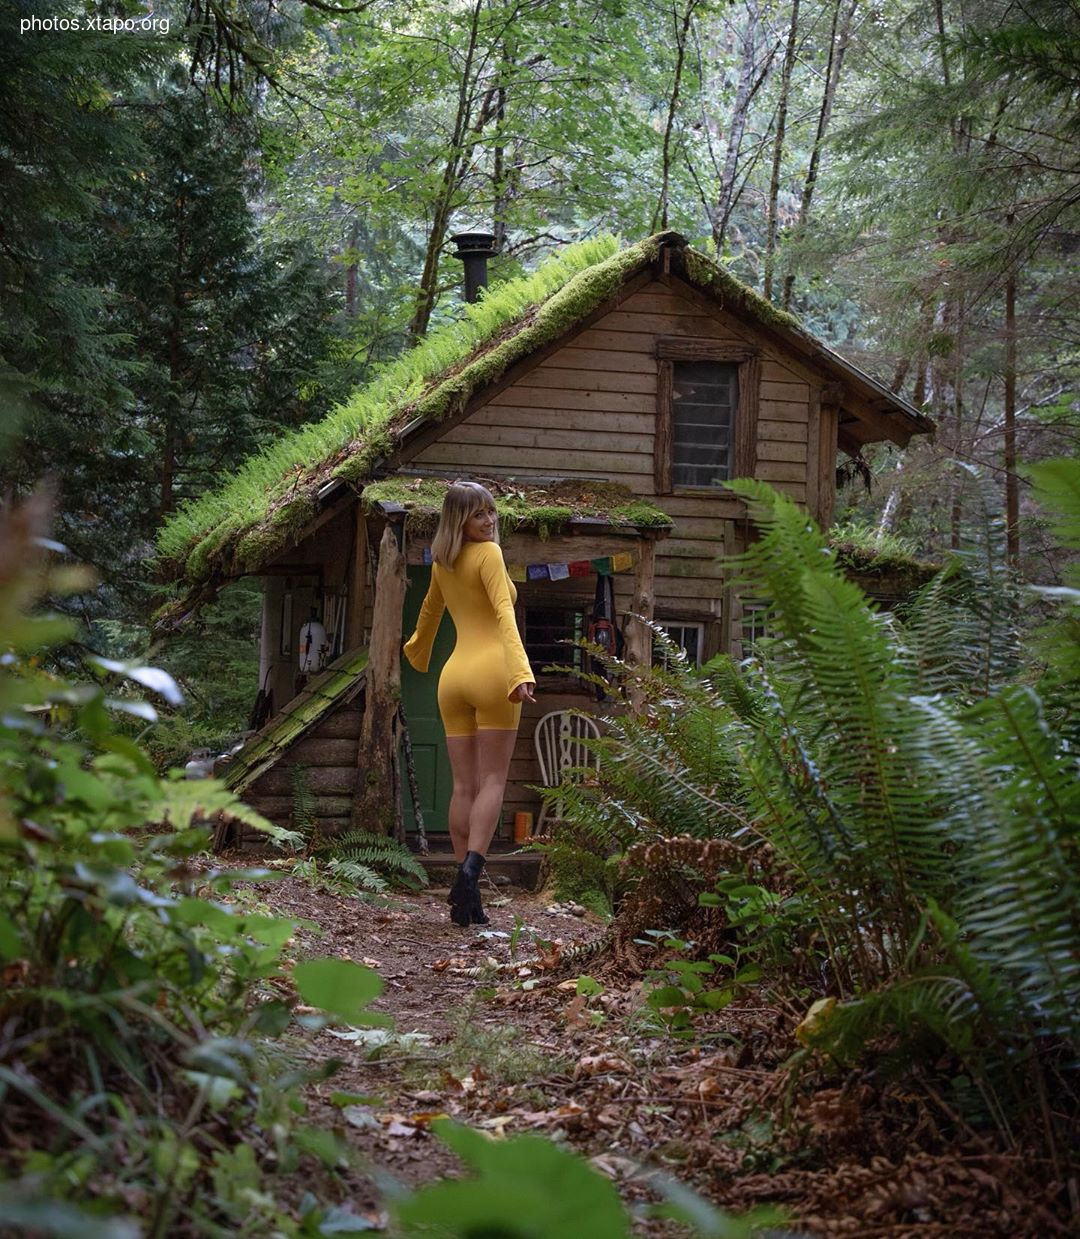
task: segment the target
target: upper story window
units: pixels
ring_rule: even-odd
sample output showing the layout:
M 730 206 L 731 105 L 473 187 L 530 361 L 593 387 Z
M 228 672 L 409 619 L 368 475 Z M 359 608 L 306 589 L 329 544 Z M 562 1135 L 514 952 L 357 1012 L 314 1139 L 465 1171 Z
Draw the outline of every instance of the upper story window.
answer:
M 672 366 L 672 487 L 707 487 L 723 483 L 732 477 L 735 415 L 738 403 L 738 367 L 736 363 L 707 361 L 673 361 Z
M 657 493 L 664 494 L 674 491 L 714 489 L 735 477 L 753 476 L 755 468 L 760 366 L 757 351 L 712 340 L 674 337 L 658 339 L 657 425 L 655 455 L 655 480 Z

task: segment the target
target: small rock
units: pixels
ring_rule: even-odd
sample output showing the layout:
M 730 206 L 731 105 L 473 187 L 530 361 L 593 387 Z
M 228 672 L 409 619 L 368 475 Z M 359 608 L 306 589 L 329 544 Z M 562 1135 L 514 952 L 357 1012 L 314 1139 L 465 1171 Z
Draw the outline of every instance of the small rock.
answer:
M 573 904 L 570 908 L 571 913 L 576 917 L 584 917 L 587 911 L 586 907 L 580 904 Z
M 556 904 L 552 904 L 547 906 L 545 910 L 548 915 L 556 915 L 560 914 L 562 910 L 560 906 Z
M 506 886 L 510 884 L 510 879 L 508 875 L 500 873 L 488 876 L 493 884 L 499 886 Z

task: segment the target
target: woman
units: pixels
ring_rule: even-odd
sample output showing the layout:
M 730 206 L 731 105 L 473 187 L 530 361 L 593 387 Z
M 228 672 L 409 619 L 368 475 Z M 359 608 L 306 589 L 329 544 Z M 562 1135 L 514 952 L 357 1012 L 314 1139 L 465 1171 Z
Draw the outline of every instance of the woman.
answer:
M 478 879 L 500 815 L 508 769 L 517 736 L 522 702 L 534 702 L 535 679 L 518 633 L 514 611 L 517 592 L 507 573 L 498 540 L 496 510 L 491 494 L 477 483 L 457 482 L 447 490 L 433 543 L 431 583 L 418 618 L 416 630 L 403 649 L 414 669 L 425 673 L 444 608 L 449 608 L 458 635 L 454 651 L 443 667 L 438 686 L 438 700 L 453 776 L 453 790 L 449 812 L 449 829 L 459 869 L 449 895 L 452 919 L 457 925 L 488 924 L 479 895 Z

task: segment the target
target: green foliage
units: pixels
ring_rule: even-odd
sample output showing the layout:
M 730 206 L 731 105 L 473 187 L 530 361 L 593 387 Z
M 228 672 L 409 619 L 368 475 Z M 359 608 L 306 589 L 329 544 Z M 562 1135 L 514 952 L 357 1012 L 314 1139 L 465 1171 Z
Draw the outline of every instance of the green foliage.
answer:
M 333 302 L 314 254 L 293 242 L 269 243 L 260 237 L 254 204 L 259 132 L 253 120 L 209 100 L 164 70 L 178 48 L 166 38 L 125 39 L 87 32 L 29 35 L 16 41 L 26 86 L 55 61 L 66 66 L 71 79 L 51 84 L 50 122 L 39 115 L 21 117 L 28 129 L 12 148 L 34 174 L 17 177 L 10 159 L 3 192 L 11 207 L 13 249 L 23 273 L 4 272 L 5 321 L 15 338 L 0 338 L 0 350 L 41 389 L 31 401 L 12 457 L 0 463 L 0 485 L 27 494 L 41 476 L 56 475 L 60 499 L 58 533 L 79 559 L 98 566 L 105 581 L 79 607 L 84 614 L 142 618 L 150 594 L 142 562 L 161 516 L 280 432 L 323 412 L 343 390 L 316 381 L 314 371 L 332 333 Z M 39 207 L 38 244 L 21 235 L 14 204 L 25 195 Z M 46 126 L 67 126 L 62 136 L 46 137 Z M 141 66 L 141 80 L 132 80 L 132 61 Z M 98 150 L 84 148 L 91 133 Z
M 382 980 L 374 971 L 346 960 L 334 959 L 319 959 L 298 963 L 293 970 L 293 978 L 303 1000 L 353 1025 L 386 1025 L 390 1023 L 389 1017 L 368 1011 L 367 1005 L 382 992 Z
M 570 1152 L 542 1138 L 528 1134 L 500 1142 L 442 1118 L 432 1124 L 437 1134 L 461 1159 L 473 1174 L 469 1179 L 445 1181 L 424 1188 L 395 1205 L 394 1218 L 402 1239 L 431 1235 L 435 1239 L 465 1239 L 481 1235 L 498 1236 L 502 1239 L 574 1239 L 585 1232 L 599 1239 L 630 1239 L 632 1223 L 612 1183 Z M 760 1210 L 741 1219 L 722 1213 L 682 1185 L 661 1181 L 659 1185 L 668 1202 L 648 1209 L 650 1216 L 677 1218 L 703 1239 L 750 1239 L 761 1227 L 781 1220 L 776 1210 Z
M 405 1237 L 434 1234 L 463 1237 L 484 1233 L 524 1239 L 534 1236 L 555 1239 L 588 1233 L 599 1239 L 624 1239 L 629 1233 L 629 1221 L 614 1186 L 573 1155 L 542 1138 L 528 1135 L 497 1142 L 469 1129 L 438 1119 L 434 1125 L 441 1139 L 465 1161 L 476 1177 L 472 1180 L 446 1181 L 424 1188 L 395 1209 L 397 1223 Z
M 762 977 L 762 968 L 756 964 L 737 965 L 734 956 L 712 952 L 705 959 L 693 958 L 695 943 L 674 937 L 665 931 L 647 931 L 643 943 L 667 954 L 662 963 L 646 969 L 644 990 L 647 1006 L 655 1012 L 668 1032 L 676 1036 L 693 1037 L 695 1016 L 722 1010 Z M 719 968 L 721 984 L 714 984 Z M 730 970 L 731 975 L 725 979 L 722 975 Z
M 807 951 L 819 960 L 827 990 L 843 999 L 829 1017 L 818 1020 L 810 1043 L 850 1061 L 874 1038 L 889 1037 L 893 1064 L 931 1063 L 947 1047 L 1003 1128 L 1032 1116 L 1059 1062 L 1070 1061 L 1080 1039 L 1080 875 L 1076 866 L 1080 795 L 1071 743 L 1057 708 L 1058 668 L 1071 665 L 1065 629 L 1055 663 L 1040 685 L 1005 679 L 1010 663 L 989 653 L 996 628 L 979 609 L 991 587 L 967 570 L 942 573 L 902 618 L 880 616 L 845 577 L 803 511 L 759 482 L 739 481 L 731 487 L 747 499 L 759 534 L 734 568 L 745 590 L 767 602 L 771 637 L 738 671 L 721 659 L 699 679 L 677 662 L 644 676 L 642 717 L 611 720 L 598 783 L 576 785 L 565 810 L 578 828 L 622 842 L 687 832 L 724 837 L 744 847 L 746 877 L 733 873 L 705 901 L 725 907 L 737 946 L 725 956 L 666 965 L 654 1004 L 684 1026 L 714 986 L 712 967 L 767 967 L 772 985 L 805 984 Z M 1080 464 L 1071 460 L 1052 467 L 1055 499 L 1067 509 L 1062 539 L 1076 537 Z M 778 898 L 750 875 L 767 861 L 782 889 Z M 1071 1122 L 1075 1097 L 1070 1095 L 1061 1124 Z M 1013 1068 L 1020 1062 L 1028 1076 L 1019 1087 Z
M 0 648 L 7 650 L 0 673 L 0 959 L 6 983 L 0 1002 L 0 1097 L 6 1122 L 22 1133 L 0 1156 L 4 1174 L 16 1181 L 5 1195 L 0 1221 L 65 1233 L 130 1235 L 130 1223 L 105 1219 L 138 1210 L 150 1234 L 231 1232 L 297 1234 L 290 1215 L 278 1200 L 278 1176 L 296 1173 L 303 1151 L 327 1159 L 331 1135 L 302 1124 L 298 1085 L 327 1073 L 295 1068 L 272 1041 L 290 1022 L 290 1011 L 266 982 L 284 976 L 283 949 L 296 930 L 295 922 L 250 912 L 229 895 L 237 881 L 272 876 L 265 870 L 229 872 L 212 867 L 206 855 L 211 816 L 233 817 L 276 838 L 283 835 L 214 780 L 161 779 L 143 751 L 113 724 L 116 711 L 153 718 L 153 708 L 100 682 L 74 683 L 40 670 L 41 657 L 71 626 L 29 613 L 41 589 L 64 589 L 64 572 L 42 573 L 35 539 L 43 533 L 48 506 L 37 500 L 0 518 Z M 381 984 L 370 970 L 332 959 L 297 966 L 297 984 L 310 1002 L 336 1017 L 371 1020 L 366 1004 Z M 165 673 L 139 664 L 106 663 L 101 670 L 173 697 L 176 685 Z M 93 1202 L 94 1219 L 81 1215 L 82 1202 Z
M 594 834 L 578 828 L 568 821 L 560 820 L 553 825 L 550 841 L 534 845 L 546 858 L 549 865 L 547 883 L 556 899 L 581 903 L 604 916 L 610 915 L 614 896 L 617 859 L 612 855 L 605 855 Z
M 335 866 L 335 872 L 353 881 L 362 889 L 383 890 L 391 883 L 414 889 L 428 884 L 427 874 L 422 864 L 405 845 L 388 836 L 357 830 L 349 830 L 337 835 L 317 840 L 312 853 L 319 861 Z

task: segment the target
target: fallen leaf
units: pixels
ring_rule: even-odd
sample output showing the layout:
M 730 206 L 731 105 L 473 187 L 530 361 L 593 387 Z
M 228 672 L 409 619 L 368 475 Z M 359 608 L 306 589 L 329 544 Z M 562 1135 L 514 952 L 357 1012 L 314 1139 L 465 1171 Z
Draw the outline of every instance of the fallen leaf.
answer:
M 568 1004 L 563 1013 L 567 1026 L 575 1028 L 587 1028 L 591 1023 L 585 1014 L 587 995 L 578 995 Z
M 584 1055 L 575 1066 L 574 1073 L 574 1078 L 596 1075 L 602 1073 L 629 1073 L 632 1069 L 627 1062 L 617 1056 L 608 1054 Z

